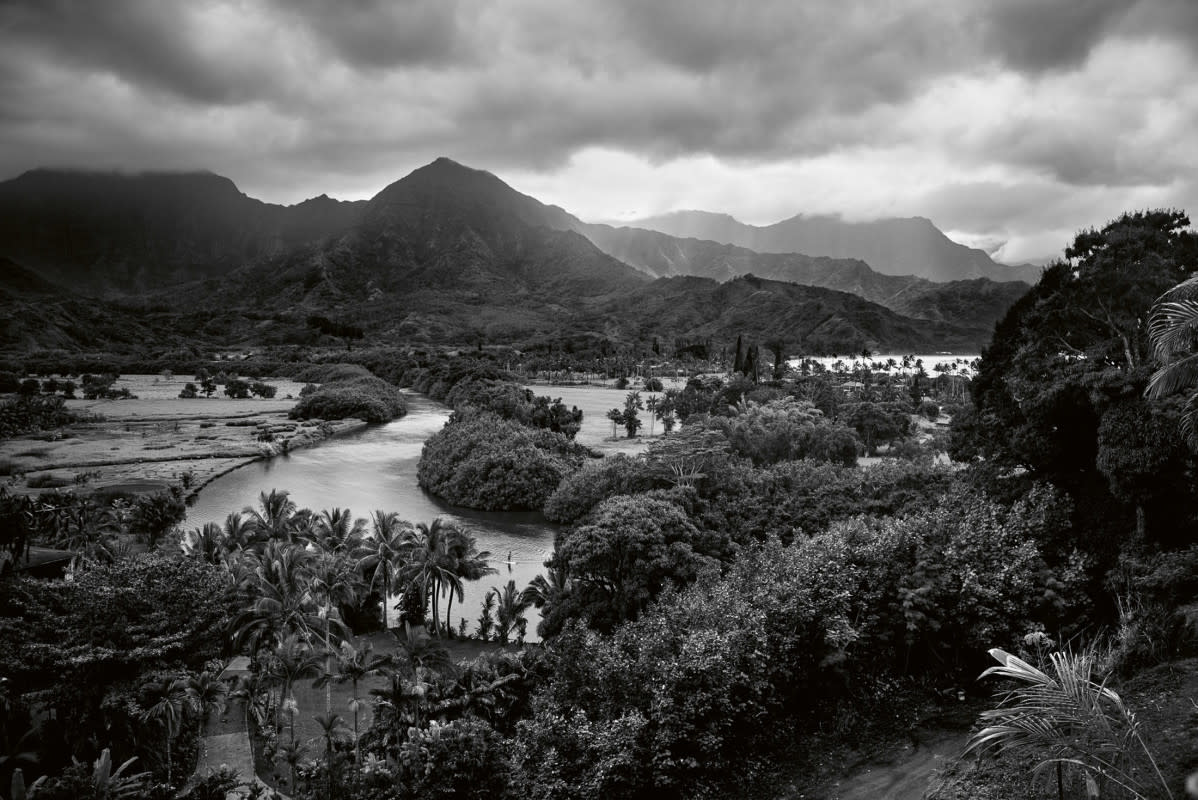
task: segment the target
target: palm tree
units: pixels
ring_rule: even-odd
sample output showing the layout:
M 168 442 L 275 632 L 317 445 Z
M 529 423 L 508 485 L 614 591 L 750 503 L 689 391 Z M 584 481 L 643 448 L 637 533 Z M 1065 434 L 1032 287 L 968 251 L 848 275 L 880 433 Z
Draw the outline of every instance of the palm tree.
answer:
M 214 711 L 220 714 L 226 708 L 229 692 L 227 684 L 211 671 L 205 670 L 193 677 L 185 678 L 185 690 L 193 700 L 203 723 L 207 723 L 209 716 Z
M 1174 287 L 1157 299 L 1149 316 L 1148 333 L 1155 357 L 1160 366 L 1151 378 L 1146 393 L 1149 398 L 1156 399 L 1184 390 L 1191 392 L 1181 417 L 1181 430 L 1191 447 L 1198 448 L 1198 372 L 1198 296 L 1198 276 L 1194 276 Z
M 525 604 L 534 606 L 538 609 L 549 607 L 560 601 L 570 588 L 570 582 L 567 570 L 563 567 L 549 567 L 545 574 L 540 574 L 533 578 L 520 597 Z
M 290 697 L 295 681 L 305 678 L 318 676 L 321 671 L 323 659 L 321 653 L 314 651 L 308 642 L 293 632 L 282 640 L 273 650 L 265 660 L 264 671 L 268 677 L 279 685 L 279 702 L 276 708 L 276 727 L 281 727 L 281 715 L 284 704 Z M 291 737 L 294 738 L 294 723 Z
M 294 794 L 297 790 L 297 778 L 298 764 L 303 760 L 304 752 L 303 745 L 293 739 L 289 742 L 280 744 L 277 750 L 277 758 L 288 764 L 290 772 L 290 791 Z
M 344 740 L 348 730 L 339 714 L 328 713 L 314 716 L 314 718 L 320 729 L 320 738 L 325 742 L 325 762 L 327 782 L 327 797 L 331 800 L 333 796 L 333 768 L 334 744 Z
M 1023 751 L 1043 757 L 1032 773 L 1037 778 L 1055 766 L 1058 796 L 1064 798 L 1063 773 L 1066 768 L 1079 770 L 1091 796 L 1098 796 L 1100 781 L 1111 781 L 1138 799 L 1160 796 L 1156 787 L 1144 787 L 1135 766 L 1141 755 L 1146 758 L 1167 797 L 1173 796 L 1139 733 L 1139 723 L 1118 694 L 1093 678 L 1096 658 L 1093 652 L 1050 654 L 1048 673 L 1000 649 L 988 651 L 1001 665 L 987 669 L 981 677 L 994 675 L 1020 683 L 1005 695 L 999 707 L 981 714 L 987 726 L 972 737 L 965 751 Z
M 325 623 L 315 612 L 310 583 L 315 554 L 299 545 L 272 539 L 261 554 L 251 552 L 246 554 L 247 572 L 245 590 L 251 599 L 248 605 L 231 623 L 234 647 L 249 646 L 251 657 L 264 647 L 269 647 L 280 641 L 290 632 L 320 630 Z
M 349 509 L 334 508 L 324 510 L 313 519 L 314 541 L 319 547 L 327 552 L 353 551 L 359 546 L 367 528 L 367 520 L 354 517 Z
M 451 528 L 447 540 L 447 560 L 452 576 L 446 585 L 449 591 L 445 617 L 446 628 L 452 632 L 452 622 L 451 611 L 455 593 L 459 602 L 464 602 L 464 581 L 477 581 L 488 575 L 498 574 L 498 570 L 489 565 L 488 560 L 492 554 L 488 551 L 478 551 L 475 537 L 462 529 L 456 527 Z
M 340 605 L 353 605 L 360 594 L 361 584 L 359 576 L 343 558 L 327 553 L 320 553 L 315 560 L 309 585 L 315 600 L 321 604 L 320 614 L 324 624 L 322 630 L 327 662 L 326 668 L 330 671 L 335 653 L 331 639 L 335 629 L 339 638 L 344 638 L 346 632 L 339 618 L 338 609 Z M 325 683 L 326 714 L 332 714 L 331 684 Z
M 392 587 L 400 576 L 408 549 L 408 535 L 411 530 L 410 524 L 399 519 L 396 513 L 376 510 L 371 517 L 371 536 L 363 540 L 357 554 L 359 558 L 359 567 L 369 575 L 369 587 L 374 590 L 381 584 L 384 629 L 390 630 L 388 611 Z
M 362 765 L 359 743 L 359 714 L 361 703 L 358 690 L 360 682 L 369 677 L 379 674 L 393 663 L 391 655 L 374 656 L 373 647 L 368 641 L 359 649 L 355 649 L 351 642 L 342 642 L 337 658 L 336 671 L 321 676 L 319 682 L 334 680 L 339 683 L 350 682 L 352 689 L 352 698 L 348 706 L 353 713 L 353 740 L 355 752 L 355 764 Z
M 660 402 L 659 396 L 651 395 L 645 402 L 645 406 L 649 413 L 650 427 L 649 435 L 653 437 L 653 428 L 656 415 Z
M 253 528 L 251 521 L 242 516 L 241 512 L 233 512 L 228 514 L 223 525 L 223 532 L 227 543 L 232 549 L 243 550 L 249 549 L 253 543 Z
M 428 636 L 427 632 L 421 629 L 408 631 L 406 636 L 400 640 L 401 647 L 404 651 L 409 669 L 407 674 L 414 677 L 422 673 L 445 675 L 452 675 L 455 671 L 455 665 L 446 648 L 441 642 Z
M 454 591 L 460 586 L 449 550 L 449 542 L 452 537 L 461 533 L 455 526 L 438 517 L 430 524 L 418 523 L 409 538 L 408 563 L 406 577 L 410 585 L 414 585 L 425 598 L 431 598 L 434 634 L 440 637 L 439 596 L 443 586 L 449 587 L 449 591 Z
M 180 549 L 185 557 L 196 559 L 209 564 L 220 564 L 224 555 L 228 549 L 224 531 L 220 525 L 215 523 L 207 523 L 202 527 L 197 527 L 183 534 L 180 541 Z
M 166 736 L 166 752 L 167 784 L 171 783 L 172 773 L 171 744 L 180 732 L 185 716 L 189 711 L 197 710 L 196 700 L 187 692 L 187 681 L 180 679 L 162 681 L 155 691 L 156 701 L 141 714 L 142 722 L 156 722 L 163 726 Z
M 293 543 L 298 526 L 297 506 L 289 497 L 289 493 L 284 490 L 272 489 L 269 493 L 261 492 L 259 496 L 259 508 L 248 506 L 242 511 L 249 517 L 247 524 L 257 538 L 268 540 L 282 540 Z
M 522 593 L 518 591 L 514 580 L 509 580 L 502 590 L 492 587 L 498 598 L 496 611 L 497 625 L 497 636 L 500 644 L 507 644 L 510 631 L 518 626 L 519 622 L 525 620 L 523 613 L 531 603 Z

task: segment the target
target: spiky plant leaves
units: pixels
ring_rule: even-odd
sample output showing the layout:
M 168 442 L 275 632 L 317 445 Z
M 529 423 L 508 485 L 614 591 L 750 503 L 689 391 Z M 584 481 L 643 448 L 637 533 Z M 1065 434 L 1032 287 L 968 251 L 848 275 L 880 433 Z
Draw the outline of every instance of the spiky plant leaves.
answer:
M 1160 366 L 1151 377 L 1146 393 L 1149 398 L 1158 399 L 1186 389 L 1192 393 L 1182 413 L 1181 430 L 1190 446 L 1198 449 L 1198 391 L 1193 391 L 1198 385 L 1198 276 L 1194 276 L 1174 287 L 1157 299 L 1150 313 L 1148 331 L 1154 354 Z
M 1016 685 L 1005 693 L 998 707 L 981 714 L 986 726 L 971 738 L 965 752 L 1022 751 L 1041 757 L 1032 774 L 1037 780 L 1053 767 L 1069 768 L 1079 773 L 1092 797 L 1104 782 L 1115 784 L 1137 798 L 1157 796 L 1157 789 L 1163 789 L 1165 796 L 1173 797 L 1140 735 L 1138 721 L 1116 692 L 1094 678 L 1096 658 L 1093 652 L 1050 654 L 1048 671 L 1042 670 L 996 647 L 989 653 L 1000 665 L 986 670 L 981 677 L 996 676 L 1014 681 Z M 1149 789 L 1143 781 L 1142 759 L 1150 765 L 1159 785 Z

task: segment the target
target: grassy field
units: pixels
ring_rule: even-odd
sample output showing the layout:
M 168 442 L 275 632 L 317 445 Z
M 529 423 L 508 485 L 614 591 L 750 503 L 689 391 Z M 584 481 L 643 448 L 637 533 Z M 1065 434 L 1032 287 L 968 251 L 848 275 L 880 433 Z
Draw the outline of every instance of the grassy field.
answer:
M 579 407 L 584 413 L 582 427 L 576 437 L 578 442 L 606 453 L 624 452 L 635 453 L 644 450 L 653 439 L 661 436 L 662 430 L 660 422 L 654 420 L 650 437 L 650 412 L 646 410 L 640 412 L 642 427 L 636 438 L 630 440 L 625 437 L 625 431 L 619 427 L 613 439 L 612 422 L 605 416 L 611 408 L 623 408 L 626 395 L 633 389 L 615 389 L 614 383 L 610 386 L 587 385 L 583 386 L 561 386 L 542 384 L 530 384 L 526 386 L 535 393 L 561 399 L 565 405 Z M 642 402 L 661 394 L 640 390 Z

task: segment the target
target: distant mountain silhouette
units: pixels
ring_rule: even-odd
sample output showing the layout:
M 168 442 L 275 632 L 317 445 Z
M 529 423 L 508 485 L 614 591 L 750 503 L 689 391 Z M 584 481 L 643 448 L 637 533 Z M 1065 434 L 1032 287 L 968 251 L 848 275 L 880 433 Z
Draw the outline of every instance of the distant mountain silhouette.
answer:
M 316 240 L 347 227 L 361 213 L 364 203 L 344 203 L 322 196 L 288 207 L 269 204 L 247 197 L 227 178 L 205 172 L 121 174 L 54 170 L 35 170 L 0 184 L 0 252 L 55 282 L 85 292 L 137 293 L 174 283 L 222 275 L 252 260 Z
M 877 272 L 889 275 L 911 275 L 939 282 L 974 279 L 983 277 L 1001 281 L 1021 280 L 1031 285 L 1039 279 L 1039 268 L 1031 265 L 1010 266 L 997 264 L 982 250 L 967 247 L 951 240 L 925 218 L 890 218 L 869 222 L 847 222 L 831 216 L 796 216 L 768 226 L 761 227 L 745 224 L 726 214 L 687 210 L 643 219 L 628 223 L 633 227 L 646 228 L 679 237 L 704 239 L 739 246 L 762 253 L 793 253 L 864 260 Z
M 598 246 L 613 256 L 656 276 L 695 275 L 722 281 L 745 274 L 848 292 L 908 316 L 932 320 L 992 326 L 1029 287 L 1021 282 L 997 283 L 987 279 L 938 283 L 912 276 L 883 275 L 861 260 L 817 257 L 794 253 L 758 253 L 749 249 L 700 239 L 675 237 L 647 229 L 588 224 L 584 231 Z
M 166 326 L 172 318 L 183 331 L 250 341 L 304 341 L 305 320 L 315 314 L 352 320 L 380 341 L 518 341 L 582 331 L 630 341 L 652 336 L 778 335 L 811 352 L 846 352 L 856 349 L 977 349 L 988 340 L 994 318 L 1010 303 L 1004 291 L 983 287 L 987 308 L 970 308 L 976 287 L 961 285 L 947 305 L 923 282 L 879 276 L 862 263 L 754 253 L 738 248 L 584 223 L 563 210 L 517 192 L 494 175 L 441 158 L 389 185 L 368 201 L 342 203 L 323 196 L 286 208 L 245 197 L 230 180 L 206 173 L 129 175 L 36 171 L 0 185 L 0 252 L 45 278 L 87 294 L 124 296 L 120 306 L 105 306 L 107 315 L 152 308 Z M 727 280 L 758 269 L 772 278 L 848 287 L 871 298 L 758 277 Z M 676 270 L 711 276 L 653 280 L 654 274 L 671 274 L 672 268 L 652 254 L 682 253 Z M 65 333 L 54 346 L 84 345 L 87 339 Z M 911 310 L 909 317 L 870 301 L 874 298 Z

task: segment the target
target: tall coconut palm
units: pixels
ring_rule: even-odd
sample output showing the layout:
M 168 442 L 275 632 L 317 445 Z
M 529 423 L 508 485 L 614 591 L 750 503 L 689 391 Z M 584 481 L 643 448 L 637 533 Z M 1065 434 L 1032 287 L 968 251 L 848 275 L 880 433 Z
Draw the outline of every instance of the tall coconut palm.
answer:
M 228 549 L 226 538 L 223 528 L 218 523 L 207 523 L 203 526 L 195 528 L 184 533 L 180 540 L 179 546 L 183 556 L 216 565 L 222 563 L 223 558 Z
M 261 492 L 259 496 L 259 507 L 247 506 L 242 512 L 248 516 L 247 523 L 258 540 L 282 540 L 293 543 L 297 529 L 297 505 L 290 499 L 288 491 L 273 489 L 269 493 Z
M 569 589 L 570 583 L 567 570 L 562 567 L 548 567 L 545 574 L 540 574 L 533 578 L 522 594 L 522 599 L 528 604 L 540 609 L 546 606 L 551 606 L 560 600 Z
M 449 590 L 445 616 L 446 629 L 452 631 L 452 606 L 455 594 L 459 602 L 464 602 L 464 581 L 478 581 L 486 576 L 498 574 L 498 570 L 489 565 L 488 560 L 492 554 L 488 551 L 478 551 L 475 537 L 462 529 L 456 527 L 451 529 L 446 541 L 446 563 L 451 576 L 444 585 Z
M 325 763 L 327 783 L 327 799 L 332 800 L 333 796 L 333 783 L 334 749 L 335 744 L 344 741 L 349 732 L 339 714 L 328 713 L 314 716 L 320 731 L 319 737 L 325 744 Z
M 231 622 L 232 636 L 235 647 L 248 647 L 252 657 L 263 647 L 270 647 L 285 637 L 289 632 L 319 630 L 324 624 L 316 612 L 310 585 L 312 567 L 316 555 L 302 546 L 275 540 L 269 542 L 261 554 L 251 552 L 244 557 L 247 563 L 247 576 L 243 589 L 248 596 L 248 606 Z
M 326 552 L 317 554 L 311 573 L 309 585 L 315 600 L 320 606 L 319 614 L 323 621 L 322 633 L 326 658 L 326 667 L 330 670 L 335 654 L 333 644 L 334 636 L 339 640 L 344 638 L 347 632 L 341 622 L 338 609 L 342 605 L 353 605 L 362 591 L 362 583 L 357 573 L 345 558 Z M 331 685 L 326 683 L 326 714 L 332 714 Z
M 370 536 L 363 540 L 357 553 L 360 569 L 365 571 L 371 589 L 382 588 L 383 626 L 390 631 L 388 612 L 392 588 L 400 579 L 409 547 L 408 536 L 411 530 L 410 524 L 400 519 L 396 513 L 377 510 L 372 514 Z
M 141 718 L 143 722 L 156 722 L 163 727 L 166 737 L 166 753 L 167 783 L 172 782 L 172 756 L 171 745 L 180 732 L 187 713 L 196 709 L 196 700 L 187 691 L 187 683 L 181 679 L 163 680 L 153 693 L 154 703 L 142 712 Z
M 512 629 L 517 627 L 524 618 L 523 613 L 531 603 L 517 588 L 514 580 L 509 580 L 502 590 L 492 587 L 497 596 L 496 618 L 497 622 L 497 636 L 500 644 L 507 644 L 509 635 Z
M 248 550 L 253 544 L 254 529 L 250 521 L 239 512 L 232 512 L 227 515 L 222 527 L 226 542 L 232 549 L 241 550 Z
M 284 705 L 290 697 L 294 683 L 298 680 L 319 675 L 324 661 L 323 654 L 313 649 L 307 640 L 292 632 L 277 644 L 264 660 L 264 673 L 279 686 L 279 701 L 276 707 L 276 726 L 281 728 L 281 716 Z
M 1190 393 L 1181 418 L 1181 430 L 1190 446 L 1198 449 L 1198 390 L 1198 335 L 1198 276 L 1194 276 L 1174 287 L 1157 299 L 1149 316 L 1148 332 L 1155 358 L 1160 366 L 1151 378 L 1146 393 L 1149 398 L 1161 398 L 1183 390 Z
M 335 508 L 322 510 L 313 520 L 314 541 L 319 547 L 327 552 L 353 551 L 359 546 L 367 528 L 367 520 L 360 518 L 354 518 L 350 509 Z
M 341 683 L 349 682 L 351 686 L 351 699 L 349 707 L 353 714 L 353 740 L 355 752 L 355 764 L 362 765 L 359 741 L 359 713 L 362 705 L 358 690 L 360 682 L 369 677 L 380 674 L 393 663 L 391 655 L 375 656 L 372 645 L 367 641 L 361 648 L 355 648 L 349 641 L 343 642 L 337 656 L 336 667 L 334 671 L 321 676 L 320 682 L 334 681 Z
M 434 634 L 439 637 L 441 632 L 439 598 L 442 591 L 460 591 L 460 580 L 457 576 L 450 542 L 463 534 L 457 526 L 438 517 L 430 524 L 418 523 L 411 535 L 408 553 L 408 567 L 406 576 L 431 603 Z

